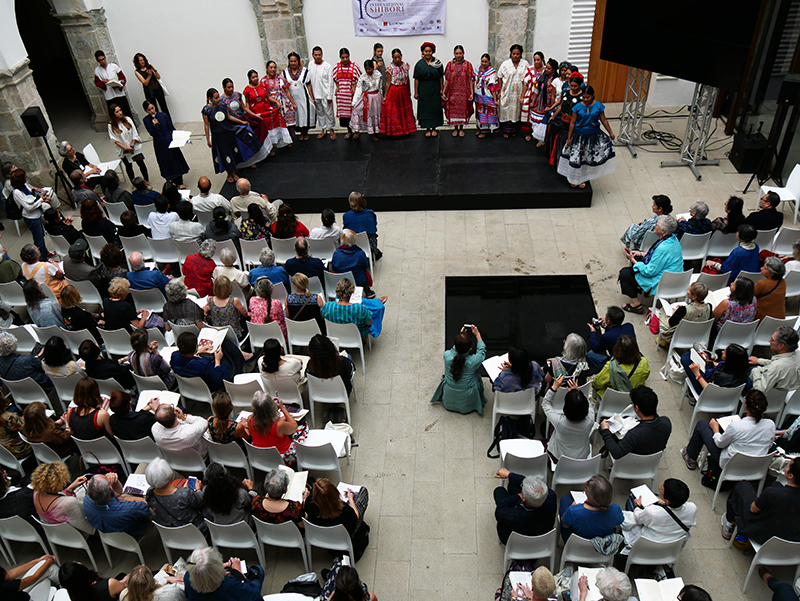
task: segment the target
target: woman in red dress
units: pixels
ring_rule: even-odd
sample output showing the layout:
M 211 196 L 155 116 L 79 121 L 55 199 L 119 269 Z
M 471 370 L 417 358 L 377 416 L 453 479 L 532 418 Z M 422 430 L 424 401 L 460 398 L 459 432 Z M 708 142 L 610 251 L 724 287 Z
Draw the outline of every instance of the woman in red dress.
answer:
M 398 136 L 410 134 L 417 130 L 411 100 L 411 91 L 409 73 L 410 66 L 402 60 L 402 52 L 398 49 L 393 49 L 392 54 L 393 62 L 386 66 L 386 81 L 385 98 L 382 109 L 380 125 L 380 132 L 389 136 Z
M 258 73 L 254 70 L 250 70 L 247 75 L 249 83 L 243 90 L 243 94 L 248 106 L 251 111 L 261 117 L 263 126 L 267 131 L 267 136 L 275 147 L 291 146 L 292 140 L 283 118 L 279 104 L 269 93 L 262 83 L 259 83 Z
M 445 112 L 449 125 L 454 125 L 453 137 L 464 137 L 464 126 L 468 121 L 473 112 L 473 84 L 475 77 L 475 70 L 469 61 L 464 60 L 464 49 L 460 44 L 454 47 L 454 59 L 448 63 L 445 69 L 445 85 L 443 95 L 445 99 Z

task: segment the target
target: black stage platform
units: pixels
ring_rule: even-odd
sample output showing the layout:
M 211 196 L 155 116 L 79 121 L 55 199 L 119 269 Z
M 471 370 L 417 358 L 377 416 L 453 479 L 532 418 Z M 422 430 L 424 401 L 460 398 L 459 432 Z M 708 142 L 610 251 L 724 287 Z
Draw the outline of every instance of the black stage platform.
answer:
M 377 211 L 448 210 L 590 207 L 592 198 L 591 184 L 582 190 L 570 186 L 564 177 L 560 177 L 534 142 L 525 142 L 523 138 L 505 139 L 499 133 L 480 140 L 468 129 L 465 138 L 453 138 L 450 130 L 445 130 L 436 138 L 425 138 L 421 131 L 402 139 L 384 139 L 374 142 L 364 133 L 359 140 L 345 140 L 341 133 L 334 142 L 327 138 L 296 142 L 291 149 L 278 149 L 275 156 L 262 161 L 255 169 L 241 169 L 238 175 L 250 179 L 253 190 L 288 201 L 297 213 L 315 213 L 329 206 L 338 213 L 347 209 L 346 199 L 352 191 L 361 191 L 366 195 L 370 209 Z M 225 183 L 220 193 L 228 199 L 236 195 L 234 185 Z
M 583 275 L 562 276 L 446 276 L 446 331 L 445 348 L 451 348 L 455 337 L 466 322 L 478 327 L 487 346 L 487 357 L 506 353 L 510 346 L 524 348 L 542 366 L 547 359 L 561 354 L 566 336 L 572 332 L 579 334 L 588 342 L 589 332 L 587 325 L 596 314 L 588 279 Z

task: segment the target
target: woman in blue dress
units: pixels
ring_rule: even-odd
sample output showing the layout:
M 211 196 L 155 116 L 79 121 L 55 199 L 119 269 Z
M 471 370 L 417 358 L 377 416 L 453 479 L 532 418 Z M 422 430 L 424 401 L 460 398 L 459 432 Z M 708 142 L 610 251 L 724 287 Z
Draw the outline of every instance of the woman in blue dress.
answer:
M 269 133 L 267 128 L 260 115 L 254 113 L 248 105 L 247 100 L 242 93 L 234 91 L 234 82 L 229 78 L 225 78 L 222 82 L 223 90 L 220 96 L 220 104 L 224 106 L 232 116 L 247 123 L 255 134 L 259 142 L 263 143 Z
M 615 136 L 609 125 L 604 112 L 605 108 L 601 102 L 595 100 L 594 89 L 588 85 L 583 93 L 582 102 L 574 107 L 567 137 L 567 145 L 563 148 L 558 167 L 558 173 L 565 176 L 573 187 L 585 188 L 585 183 L 590 180 L 599 178 L 614 172 L 616 168 L 613 141 Z M 609 135 L 602 132 L 599 124 L 602 123 Z
M 268 138 L 261 145 L 254 133 L 247 123 L 233 116 L 221 105 L 219 92 L 211 87 L 207 92 L 207 103 L 202 110 L 206 138 L 208 146 L 212 151 L 212 158 L 214 162 L 215 173 L 227 172 L 227 182 L 232 183 L 239 177 L 236 172 L 236 168 L 245 168 L 253 165 L 262 160 L 270 153 L 272 146 Z
M 172 133 L 175 129 L 168 114 L 156 110 L 155 105 L 150 100 L 145 100 L 142 106 L 147 114 L 143 121 L 146 129 L 153 139 L 153 144 L 160 171 L 165 180 L 173 182 L 176 186 L 183 187 L 183 175 L 189 172 L 189 168 L 180 148 L 169 148 L 172 138 Z
M 486 355 L 486 347 L 476 326 L 472 325 L 471 328 L 464 326 L 454 341 L 454 347 L 444 352 L 445 372 L 437 389 L 431 399 L 431 403 L 442 402 L 447 410 L 467 414 L 477 410 L 482 416 L 484 405 L 488 402 L 484 393 L 484 385 L 479 371 Z M 475 354 L 470 354 L 473 337 L 477 340 L 477 349 Z

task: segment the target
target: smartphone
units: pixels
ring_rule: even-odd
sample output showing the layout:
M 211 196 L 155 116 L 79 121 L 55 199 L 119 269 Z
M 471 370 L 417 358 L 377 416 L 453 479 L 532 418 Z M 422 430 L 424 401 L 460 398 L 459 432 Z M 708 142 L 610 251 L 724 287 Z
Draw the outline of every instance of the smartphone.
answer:
M 196 490 L 197 486 L 197 478 L 193 476 L 189 476 L 191 477 L 188 477 L 187 485 L 190 489 L 195 490 Z

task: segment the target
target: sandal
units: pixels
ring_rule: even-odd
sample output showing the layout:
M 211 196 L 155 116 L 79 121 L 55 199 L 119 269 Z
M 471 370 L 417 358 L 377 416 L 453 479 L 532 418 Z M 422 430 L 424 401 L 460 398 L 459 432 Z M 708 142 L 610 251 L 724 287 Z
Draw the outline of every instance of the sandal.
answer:
M 430 130 L 426 130 L 425 135 L 425 137 L 431 137 L 431 133 Z
M 354 140 L 356 140 L 360 138 L 360 132 L 355 132 L 352 137 L 353 137 Z
M 682 457 L 684 460 L 687 468 L 692 471 L 696 470 L 698 466 L 697 461 L 692 459 L 688 457 L 687 447 L 684 447 L 680 452 Z
M 525 137 L 525 141 L 529 141 L 528 142 L 532 141 L 532 136 L 528 135 Z
M 459 137 L 465 137 L 465 134 L 463 130 L 460 130 L 459 133 Z
M 585 189 L 587 183 L 583 182 L 578 185 L 579 190 L 580 189 Z
M 337 136 L 335 132 L 332 130 L 331 129 L 330 138 L 332 140 L 336 140 Z
M 347 140 L 351 139 L 353 136 L 353 134 L 352 133 L 348 131 L 344 136 L 344 139 Z
M 326 132 L 323 130 L 322 132 L 317 135 L 317 139 L 322 139 L 326 136 Z M 308 139 L 308 137 L 305 138 Z
M 486 134 L 481 133 L 476 136 L 480 139 L 482 139 L 486 137 Z
M 458 135 L 458 130 L 454 130 L 452 134 L 452 137 L 458 137 L 459 133 Z
M 623 305 L 623 310 L 630 313 L 640 314 L 644 314 L 644 309 L 643 305 L 634 306 L 629 303 Z
M 437 130 L 433 130 L 431 133 L 431 137 L 438 137 L 438 132 Z

